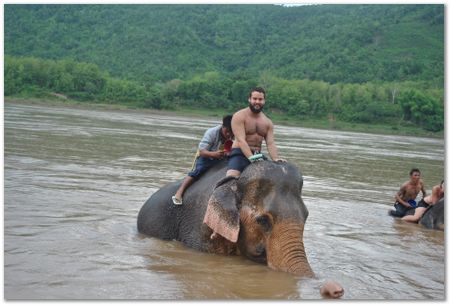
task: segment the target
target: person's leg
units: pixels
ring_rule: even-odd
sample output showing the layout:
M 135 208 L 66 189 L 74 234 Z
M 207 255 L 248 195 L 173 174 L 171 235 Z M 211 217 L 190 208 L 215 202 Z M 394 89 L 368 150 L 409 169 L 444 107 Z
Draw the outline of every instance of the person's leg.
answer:
M 227 178 L 228 176 L 239 177 L 241 173 L 240 171 L 232 169 L 228 169 L 226 173 Z
M 405 216 L 409 209 L 404 206 L 401 204 L 397 202 L 394 205 L 395 210 L 391 210 L 389 211 L 389 215 L 394 217 L 398 217 L 400 218 Z
M 195 179 L 194 178 L 190 176 L 186 176 L 182 183 L 178 189 L 174 196 L 175 197 L 174 204 L 182 204 L 182 199 L 184 191 L 193 183 Z
M 409 222 L 413 222 L 417 223 L 422 215 L 423 215 L 426 210 L 426 208 L 422 207 L 417 207 L 415 210 L 415 211 L 414 215 L 409 215 L 402 217 L 402 220 L 409 221 Z
M 185 191 L 193 182 L 199 178 L 201 174 L 205 171 L 206 159 L 201 157 L 197 157 L 195 161 L 192 169 L 185 178 L 180 186 L 176 192 L 174 196 L 172 196 L 172 200 L 175 205 L 182 205 L 182 198 Z
M 243 154 L 240 148 L 234 148 L 231 153 L 229 157 L 228 164 L 228 169 L 226 173 L 227 178 L 228 176 L 239 177 L 241 173 L 245 168 L 247 166 L 251 163 L 250 162 Z
M 172 198 L 174 204 L 181 205 L 182 203 L 182 198 L 185 191 L 190 185 L 201 177 L 208 169 L 212 167 L 220 161 L 212 158 L 212 160 L 207 158 L 199 157 L 194 164 L 194 168 L 183 181 L 176 193 Z

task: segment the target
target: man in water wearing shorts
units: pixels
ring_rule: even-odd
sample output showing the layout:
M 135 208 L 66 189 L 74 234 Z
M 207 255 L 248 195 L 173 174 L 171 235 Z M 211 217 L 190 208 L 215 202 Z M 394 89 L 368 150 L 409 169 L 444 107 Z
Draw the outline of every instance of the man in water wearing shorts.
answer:
M 188 174 L 185 178 L 174 196 L 172 196 L 172 200 L 175 205 L 182 205 L 182 197 L 185 190 L 196 180 L 221 159 L 225 156 L 224 150 L 219 148 L 224 146 L 225 142 L 232 139 L 233 135 L 231 125 L 232 115 L 223 116 L 222 124 L 207 130 L 199 144 L 198 149 L 192 170 Z
M 423 198 L 418 204 L 415 210 L 415 211 L 414 215 L 408 215 L 403 217 L 402 220 L 403 220 L 411 222 L 418 222 L 429 206 L 436 204 L 443 196 L 444 198 L 444 181 L 443 179 L 439 185 L 435 185 L 432 189 L 432 194 L 428 196 Z
M 421 191 L 423 199 L 426 195 L 424 184 L 421 178 L 420 179 L 421 174 L 419 169 L 413 168 L 410 172 L 410 180 L 406 182 L 402 185 L 400 189 L 397 193 L 395 197 L 396 201 L 394 205 L 395 209 L 389 212 L 391 216 L 397 217 L 401 217 L 405 216 L 408 210 L 416 208 L 415 199 Z

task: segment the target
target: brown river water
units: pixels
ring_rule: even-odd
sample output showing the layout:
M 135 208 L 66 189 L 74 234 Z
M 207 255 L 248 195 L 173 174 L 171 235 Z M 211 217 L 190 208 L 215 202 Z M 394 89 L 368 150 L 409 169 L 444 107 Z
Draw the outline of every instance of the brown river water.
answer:
M 299 167 L 304 177 L 303 198 L 309 212 L 304 234 L 305 249 L 316 278 L 303 278 L 275 271 L 241 257 L 213 255 L 194 251 L 175 241 L 163 241 L 138 234 L 136 226 L 137 213 L 148 197 L 164 184 L 183 178 L 190 167 L 198 142 L 206 129 L 219 124 L 220 118 L 198 118 L 166 115 L 142 111 L 112 111 L 36 105 L 23 105 L 6 102 L 4 108 L 4 299 L 174 299 L 179 300 L 320 299 L 319 288 L 324 281 L 330 279 L 340 282 L 345 289 L 344 299 L 445 299 L 445 232 L 429 230 L 417 224 L 410 224 L 387 216 L 395 193 L 403 182 L 409 179 L 409 169 L 419 166 L 428 191 L 444 177 L 444 140 L 309 129 L 275 125 L 275 137 L 281 156 Z

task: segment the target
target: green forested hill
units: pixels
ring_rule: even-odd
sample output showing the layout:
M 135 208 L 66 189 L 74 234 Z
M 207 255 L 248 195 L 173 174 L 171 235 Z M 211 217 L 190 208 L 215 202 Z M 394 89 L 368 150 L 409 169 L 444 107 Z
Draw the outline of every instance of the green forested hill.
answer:
M 112 76 L 142 82 L 168 81 L 174 79 L 186 79 L 205 72 L 214 71 L 231 75 L 259 75 L 263 72 L 286 79 L 302 79 L 319 80 L 331 83 L 358 83 L 384 81 L 420 81 L 431 82 L 438 87 L 443 88 L 444 62 L 444 5 L 315 5 L 291 7 L 272 5 L 53 5 L 33 5 L 5 4 L 4 9 L 4 55 L 34 57 L 45 59 L 67 59 L 95 64 Z
M 6 4 L 4 8 L 5 96 L 30 97 L 66 97 L 76 100 L 162 109 L 208 109 L 233 112 L 245 105 L 248 89 L 259 84 L 268 90 L 266 113 L 297 121 L 320 120 L 338 129 L 339 122 L 386 125 L 393 130 L 421 128 L 433 132 L 442 132 L 444 126 L 444 5 L 313 5 L 293 7 L 269 5 L 32 5 Z

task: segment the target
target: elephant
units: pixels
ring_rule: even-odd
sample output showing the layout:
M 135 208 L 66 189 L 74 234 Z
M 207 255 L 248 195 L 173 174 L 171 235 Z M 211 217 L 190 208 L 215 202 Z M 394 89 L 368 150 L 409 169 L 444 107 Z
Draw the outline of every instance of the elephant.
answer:
M 182 205 L 173 205 L 171 197 L 180 185 L 181 181 L 170 183 L 157 191 L 146 201 L 140 210 L 137 219 L 138 232 L 154 237 L 166 240 L 177 240 L 191 248 L 210 253 L 230 255 L 242 255 L 255 262 L 266 264 L 272 269 L 308 277 L 314 276 L 306 255 L 303 242 L 303 229 L 309 213 L 301 197 L 303 178 L 297 167 L 290 163 L 265 160 L 252 163 L 242 172 L 239 178 L 225 176 L 228 163 L 224 160 L 211 168 L 185 191 Z M 338 283 L 326 282 L 321 289 L 322 295 L 334 298 L 343 296 L 343 289 Z M 208 222 L 208 209 L 215 210 L 216 214 L 211 219 L 219 222 L 223 229 L 216 238 L 211 238 L 213 231 L 204 221 Z M 231 233 L 224 232 L 231 227 Z
M 444 203 L 445 201 L 443 196 L 436 204 L 430 206 L 424 213 L 418 223 L 430 229 L 444 230 Z

